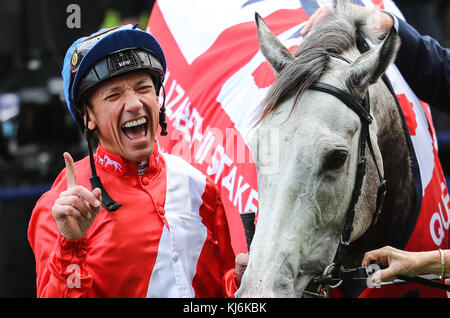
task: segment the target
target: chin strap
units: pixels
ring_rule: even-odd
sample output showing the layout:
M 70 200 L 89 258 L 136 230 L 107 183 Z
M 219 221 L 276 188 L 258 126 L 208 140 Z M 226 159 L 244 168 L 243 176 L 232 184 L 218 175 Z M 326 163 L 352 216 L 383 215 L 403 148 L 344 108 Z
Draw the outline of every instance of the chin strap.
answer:
M 101 192 L 102 204 L 103 207 L 110 212 L 116 211 L 122 204 L 116 202 L 111 198 L 102 184 L 102 183 L 96 172 L 95 163 L 93 155 L 92 146 L 91 139 L 92 141 L 92 136 L 94 131 L 88 129 L 88 124 L 89 116 L 87 110 L 86 112 L 85 132 L 84 131 L 88 145 L 91 173 L 90 181 L 92 189 L 100 188 Z
M 163 91 L 163 100 L 162 105 L 160 109 L 159 118 L 159 123 L 161 127 L 161 136 L 165 136 L 168 134 L 167 131 L 167 125 L 165 117 L 165 106 L 166 94 L 163 83 L 161 81 L 161 87 Z

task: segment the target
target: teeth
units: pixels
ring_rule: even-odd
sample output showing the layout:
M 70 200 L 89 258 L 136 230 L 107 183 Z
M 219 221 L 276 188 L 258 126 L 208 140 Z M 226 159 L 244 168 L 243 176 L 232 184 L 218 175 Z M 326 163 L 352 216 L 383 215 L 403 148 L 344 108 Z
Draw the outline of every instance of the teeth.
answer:
M 129 128 L 141 125 L 146 123 L 147 121 L 145 117 L 144 117 L 137 120 L 127 122 L 121 127 L 124 128 Z

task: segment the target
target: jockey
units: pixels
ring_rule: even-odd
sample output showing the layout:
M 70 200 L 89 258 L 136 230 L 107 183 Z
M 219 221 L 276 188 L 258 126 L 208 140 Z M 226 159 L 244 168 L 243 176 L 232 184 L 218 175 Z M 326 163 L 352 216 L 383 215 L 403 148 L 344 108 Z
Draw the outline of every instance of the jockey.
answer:
M 69 153 L 63 153 L 66 167 L 58 176 L 51 189 L 40 198 L 33 211 L 29 225 L 28 238 L 36 259 L 37 297 L 232 297 L 240 282 L 235 270 L 242 271 L 235 263 L 226 217 L 218 189 L 212 180 L 180 158 L 159 152 L 156 137 L 159 122 L 162 135 L 167 135 L 163 103 L 160 108 L 158 97 L 163 84 L 166 68 L 165 58 L 161 48 L 153 36 L 130 25 L 109 29 L 105 29 L 76 41 L 67 51 L 62 72 L 66 103 L 72 116 L 85 133 L 90 155 L 75 163 Z M 99 142 L 95 155 L 92 150 L 91 139 L 94 132 L 98 135 Z

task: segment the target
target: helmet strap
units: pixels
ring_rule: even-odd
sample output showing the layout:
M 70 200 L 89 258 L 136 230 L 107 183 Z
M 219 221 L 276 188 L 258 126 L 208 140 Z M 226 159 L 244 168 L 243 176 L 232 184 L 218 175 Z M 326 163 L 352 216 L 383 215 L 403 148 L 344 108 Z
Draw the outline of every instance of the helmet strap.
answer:
M 88 126 L 89 118 L 89 114 L 87 110 L 86 111 L 85 130 L 85 134 L 88 145 L 91 173 L 90 181 L 92 189 L 99 188 L 101 189 L 102 206 L 108 211 L 112 212 L 118 209 L 122 204 L 116 202 L 111 198 L 102 184 L 102 183 L 96 172 L 95 164 L 92 147 L 92 143 L 91 142 L 94 131 L 89 129 Z
M 165 106 L 166 94 L 162 80 L 161 83 L 160 87 L 162 88 L 163 92 L 163 100 L 162 105 L 160 109 L 159 118 L 159 123 L 161 127 L 161 136 L 165 136 L 168 134 L 167 131 L 167 125 L 165 115 Z

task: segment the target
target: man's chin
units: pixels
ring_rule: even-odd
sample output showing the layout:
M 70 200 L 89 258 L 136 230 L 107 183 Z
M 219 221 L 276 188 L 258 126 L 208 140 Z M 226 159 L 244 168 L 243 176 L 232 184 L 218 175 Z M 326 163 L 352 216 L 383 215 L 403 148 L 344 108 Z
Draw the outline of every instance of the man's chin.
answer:
M 148 159 L 152 153 L 154 149 L 154 143 L 150 143 L 152 144 L 145 147 L 136 149 L 137 148 L 131 149 L 129 150 L 124 153 L 123 156 L 126 160 L 133 162 L 140 162 L 144 161 Z

